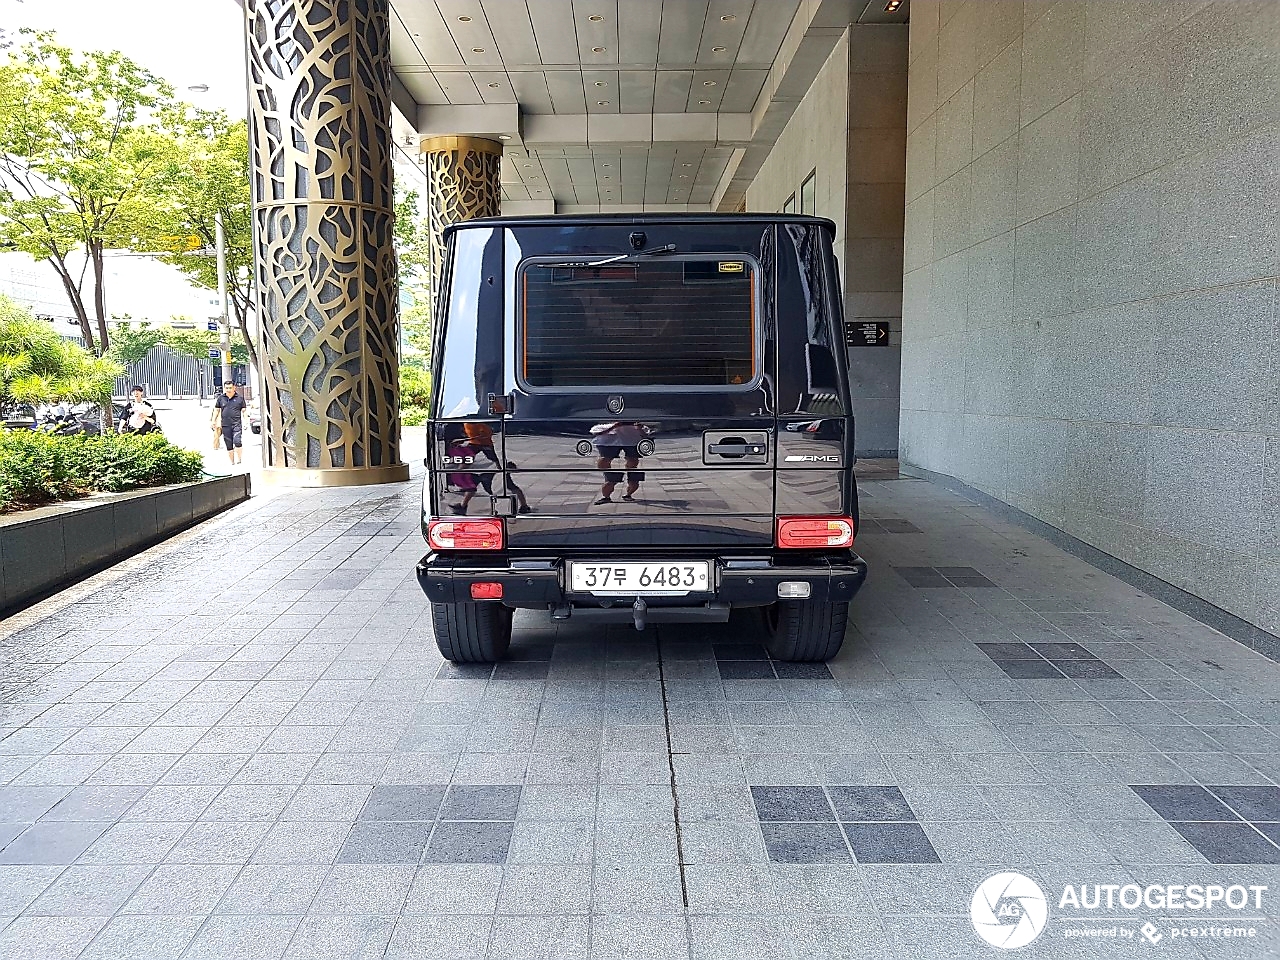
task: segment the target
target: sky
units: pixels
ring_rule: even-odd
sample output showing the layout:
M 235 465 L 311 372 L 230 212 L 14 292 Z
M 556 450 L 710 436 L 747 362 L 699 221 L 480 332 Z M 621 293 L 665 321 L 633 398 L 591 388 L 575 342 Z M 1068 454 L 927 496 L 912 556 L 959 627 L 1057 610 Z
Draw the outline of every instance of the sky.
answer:
M 116 49 L 173 84 L 179 97 L 206 108 L 221 108 L 235 118 L 246 115 L 242 9 L 234 0 L 9 0 L 0 0 L 0 24 L 15 31 L 22 26 L 55 30 L 61 42 L 76 49 Z M 207 84 L 208 94 L 189 91 L 188 86 Z

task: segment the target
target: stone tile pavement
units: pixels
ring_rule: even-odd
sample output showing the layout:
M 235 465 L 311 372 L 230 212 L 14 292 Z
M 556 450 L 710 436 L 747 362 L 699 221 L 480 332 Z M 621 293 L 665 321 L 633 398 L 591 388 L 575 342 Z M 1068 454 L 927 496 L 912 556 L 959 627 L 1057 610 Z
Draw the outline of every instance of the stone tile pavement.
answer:
M 1002 955 L 978 937 L 969 913 L 980 881 L 1011 870 L 1035 880 L 1049 897 L 1047 927 L 1021 956 L 1261 957 L 1280 954 L 1275 888 L 1247 909 L 1062 908 L 1063 885 L 1184 885 L 1280 887 L 1280 673 L 1275 664 L 935 485 L 886 475 L 861 484 L 866 523 L 858 545 L 872 566 L 840 657 L 825 667 L 770 663 L 749 615 L 721 627 L 599 628 L 518 614 L 512 659 L 493 668 L 442 664 L 411 569 L 421 554 L 418 484 L 261 497 L 4 624 L 0 650 L 0 958 L 218 958 L 690 958 L 958 958 Z M 990 905 L 1015 912 L 998 929 L 1008 934 L 1032 908 L 1007 896 Z M 1254 936 L 1191 936 L 1225 926 Z

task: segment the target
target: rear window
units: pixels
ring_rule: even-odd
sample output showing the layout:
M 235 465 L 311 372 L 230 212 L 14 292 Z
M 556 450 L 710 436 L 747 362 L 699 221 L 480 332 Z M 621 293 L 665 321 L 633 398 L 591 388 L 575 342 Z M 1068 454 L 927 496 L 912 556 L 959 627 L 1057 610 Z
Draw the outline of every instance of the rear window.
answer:
M 521 270 L 522 346 L 521 366 L 524 380 L 530 387 L 718 387 L 749 384 L 756 376 L 755 271 L 751 260 L 665 257 L 588 266 L 545 262 L 527 262 Z

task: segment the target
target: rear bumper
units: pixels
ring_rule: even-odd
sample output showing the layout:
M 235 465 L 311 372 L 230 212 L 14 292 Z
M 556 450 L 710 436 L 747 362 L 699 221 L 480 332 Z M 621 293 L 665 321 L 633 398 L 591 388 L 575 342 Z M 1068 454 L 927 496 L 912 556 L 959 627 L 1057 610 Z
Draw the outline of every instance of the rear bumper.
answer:
M 664 618 L 656 612 L 664 607 L 688 611 L 690 615 L 679 619 L 693 619 L 697 610 L 708 611 L 697 619 L 720 619 L 719 613 L 734 607 L 764 606 L 777 601 L 778 584 L 784 581 L 808 581 L 811 601 L 846 603 L 859 591 L 867 575 L 867 565 L 858 555 L 848 552 L 835 556 L 788 556 L 775 554 L 750 558 L 697 556 L 689 559 L 713 559 L 716 572 L 715 590 L 681 597 L 645 597 L 654 620 Z M 502 584 L 502 603 L 511 607 L 538 609 L 570 608 L 581 611 L 628 608 L 634 598 L 611 597 L 603 600 L 584 595 L 566 593 L 562 558 L 513 558 L 500 554 L 488 556 L 427 554 L 416 567 L 416 577 L 428 600 L 439 603 L 470 601 L 472 582 L 497 582 Z M 623 555 L 619 560 L 634 559 Z

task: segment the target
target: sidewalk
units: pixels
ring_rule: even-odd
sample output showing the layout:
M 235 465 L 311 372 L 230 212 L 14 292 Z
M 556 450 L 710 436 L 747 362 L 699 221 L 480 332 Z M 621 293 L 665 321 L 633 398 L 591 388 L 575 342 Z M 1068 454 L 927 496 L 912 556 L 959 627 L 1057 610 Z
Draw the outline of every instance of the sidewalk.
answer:
M 0 957 L 65 958 L 580 958 L 662 960 L 994 957 L 969 917 L 975 887 L 992 874 L 1015 869 L 1050 891 L 1048 928 L 1019 957 L 1265 957 L 1280 951 L 1273 889 L 1248 940 L 1173 938 L 1162 911 L 1100 911 L 1075 927 L 1156 924 L 1163 943 L 1070 938 L 1055 893 L 1068 883 L 1275 884 L 1280 854 L 1280 669 L 1270 661 L 930 482 L 906 479 L 864 480 L 859 547 L 872 567 L 840 656 L 827 666 L 769 662 L 749 615 L 725 627 L 605 629 L 518 613 L 511 660 L 490 668 L 442 664 L 412 568 L 423 552 L 418 479 L 384 487 L 287 491 L 243 505 L 31 612 L 0 643 Z

